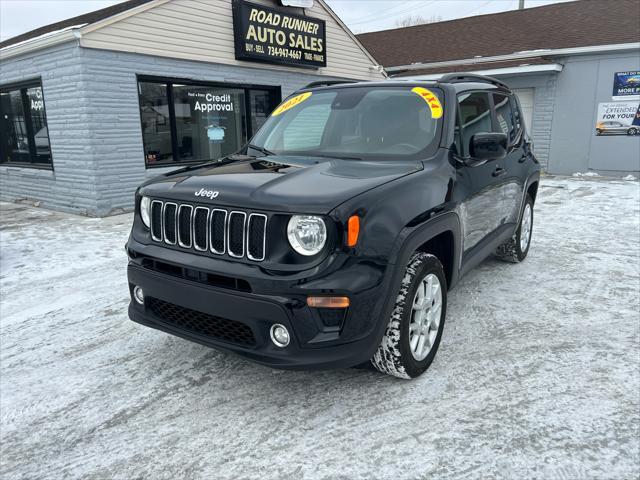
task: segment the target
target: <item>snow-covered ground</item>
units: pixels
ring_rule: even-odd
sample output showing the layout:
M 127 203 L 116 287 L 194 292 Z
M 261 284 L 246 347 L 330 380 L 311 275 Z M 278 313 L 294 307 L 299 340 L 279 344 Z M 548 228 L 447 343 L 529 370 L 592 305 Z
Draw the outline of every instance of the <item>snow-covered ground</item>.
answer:
M 532 248 L 526 261 L 515 266 L 490 259 L 466 277 L 451 294 L 443 342 L 432 368 L 422 377 L 410 383 L 364 370 L 279 372 L 132 323 L 126 313 L 128 299 L 124 245 L 132 216 L 126 215 L 100 219 L 78 217 L 12 204 L 2 204 L 0 304 L 0 477 L 4 479 L 69 478 L 99 479 L 248 478 L 334 479 L 445 478 L 633 479 L 640 475 L 640 190 L 638 182 L 545 178 L 537 202 Z

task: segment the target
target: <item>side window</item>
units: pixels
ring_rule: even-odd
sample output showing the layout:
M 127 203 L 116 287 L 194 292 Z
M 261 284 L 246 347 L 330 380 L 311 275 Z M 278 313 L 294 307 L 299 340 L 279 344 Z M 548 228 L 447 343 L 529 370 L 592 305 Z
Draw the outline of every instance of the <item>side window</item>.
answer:
M 493 93 L 493 97 L 498 128 L 498 131 L 507 135 L 509 142 L 513 142 L 517 135 L 517 131 L 513 113 L 509 96 L 504 94 L 497 93 Z
M 522 113 L 521 115 L 520 107 L 516 98 L 515 95 L 511 97 L 511 102 L 514 115 L 514 119 L 516 130 L 517 135 L 523 128 Z
M 484 92 L 474 92 L 472 93 L 463 93 L 458 96 L 458 100 L 460 108 L 460 121 L 462 132 L 460 136 L 462 140 L 463 155 L 469 155 L 470 139 L 477 133 L 492 132 L 492 125 L 491 112 L 488 94 Z

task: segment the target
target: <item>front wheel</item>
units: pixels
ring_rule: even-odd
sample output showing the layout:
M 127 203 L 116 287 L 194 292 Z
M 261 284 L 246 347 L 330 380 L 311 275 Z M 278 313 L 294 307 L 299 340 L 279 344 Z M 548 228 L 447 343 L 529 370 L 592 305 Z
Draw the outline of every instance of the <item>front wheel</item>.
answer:
M 499 246 L 494 254 L 498 257 L 503 260 L 515 263 L 522 262 L 526 257 L 530 247 L 533 225 L 533 199 L 527 193 L 526 201 L 518 228 L 512 238 L 507 242 Z
M 393 311 L 380 345 L 371 360 L 374 367 L 381 372 L 405 379 L 415 378 L 427 370 L 436 355 L 443 331 L 446 312 L 447 289 L 443 266 L 436 256 L 424 253 L 415 253 L 409 261 Z

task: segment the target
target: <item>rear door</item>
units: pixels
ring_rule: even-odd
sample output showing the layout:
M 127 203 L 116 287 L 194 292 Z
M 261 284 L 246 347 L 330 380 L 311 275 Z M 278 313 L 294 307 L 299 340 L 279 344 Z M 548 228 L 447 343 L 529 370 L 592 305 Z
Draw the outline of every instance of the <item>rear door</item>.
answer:
M 511 95 L 501 92 L 491 93 L 494 118 L 494 131 L 506 134 L 508 142 L 506 158 L 496 161 L 496 166 L 493 175 L 497 183 L 496 187 L 500 193 L 497 198 L 498 204 L 496 205 L 497 215 L 499 219 L 498 225 L 517 223 L 519 219 L 519 211 L 523 197 L 524 179 L 526 172 L 525 164 L 527 157 L 524 148 L 525 140 L 520 122 L 516 119 L 520 117 L 515 109 L 517 105 Z

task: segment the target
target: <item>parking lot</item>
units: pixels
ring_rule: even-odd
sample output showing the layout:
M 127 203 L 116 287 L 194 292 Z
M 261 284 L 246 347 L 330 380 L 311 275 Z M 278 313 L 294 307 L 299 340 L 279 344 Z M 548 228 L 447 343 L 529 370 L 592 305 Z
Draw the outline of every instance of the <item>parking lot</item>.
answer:
M 490 259 L 466 277 L 450 294 L 447 321 L 440 351 L 428 373 L 410 383 L 365 370 L 299 372 L 277 371 L 137 325 L 127 319 L 126 242 L 132 215 L 95 219 L 53 212 L 17 204 L 2 203 L 0 305 L 0 477 L 4 479 L 68 478 L 102 479 L 111 478 L 276 478 L 307 479 L 448 478 L 633 479 L 640 475 L 640 189 L 638 181 L 544 178 L 536 204 L 532 248 L 525 262 L 513 266 Z

